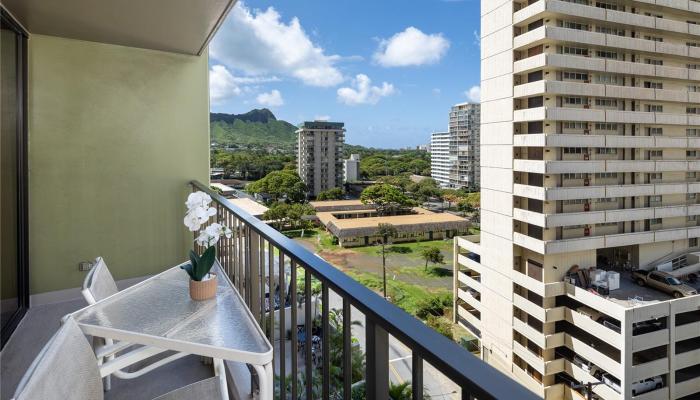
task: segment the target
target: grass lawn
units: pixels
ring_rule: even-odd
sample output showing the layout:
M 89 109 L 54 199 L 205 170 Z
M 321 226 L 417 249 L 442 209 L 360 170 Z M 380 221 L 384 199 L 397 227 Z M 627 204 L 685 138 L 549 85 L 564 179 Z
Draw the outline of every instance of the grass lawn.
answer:
M 387 284 L 387 290 L 392 303 L 403 309 L 411 315 L 415 315 L 420 302 L 439 294 L 451 293 L 449 289 L 430 289 L 420 286 L 396 280 L 391 280 L 388 275 Z M 383 287 L 382 279 L 378 276 L 372 274 L 353 271 L 346 271 L 347 274 L 365 286 L 381 294 Z
M 438 247 L 442 252 L 451 253 L 453 250 L 453 240 L 433 240 L 435 241 L 412 242 L 393 244 L 387 245 L 387 251 L 392 253 L 412 255 L 419 259 L 422 250 L 431 247 Z M 377 252 L 381 252 L 381 246 L 367 246 L 365 247 L 356 247 L 350 248 L 350 250 L 371 255 L 377 255 Z
M 298 229 L 300 230 L 287 230 L 282 232 L 284 235 L 290 238 L 301 238 L 302 230 Z M 304 229 L 303 232 L 304 236 L 302 237 L 307 238 L 311 238 L 316 237 L 318 236 L 320 231 L 316 229 Z

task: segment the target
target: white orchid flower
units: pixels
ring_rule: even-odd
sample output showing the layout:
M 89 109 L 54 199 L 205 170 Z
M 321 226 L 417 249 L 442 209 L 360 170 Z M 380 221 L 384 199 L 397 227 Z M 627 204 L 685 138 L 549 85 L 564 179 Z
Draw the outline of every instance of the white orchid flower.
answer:
M 210 217 L 216 215 L 217 212 L 215 208 L 211 207 L 205 207 L 197 206 L 190 210 L 189 213 L 193 213 L 199 220 L 200 224 L 203 224 L 208 221 Z
M 207 194 L 201 191 L 197 191 L 190 194 L 187 199 L 186 204 L 189 211 L 197 207 L 207 208 L 212 201 L 211 197 Z
M 200 229 L 201 225 L 200 218 L 194 213 L 190 212 L 185 215 L 184 220 L 184 225 L 192 232 L 194 232 Z
M 225 226 L 223 226 L 222 235 L 229 239 L 231 238 L 233 233 L 231 229 L 229 227 Z
M 200 234 L 196 239 L 196 241 L 199 245 L 204 247 L 208 247 L 214 244 L 218 241 L 218 238 L 214 237 L 213 237 L 205 230 L 200 233 Z M 214 241 L 214 243 L 211 242 Z

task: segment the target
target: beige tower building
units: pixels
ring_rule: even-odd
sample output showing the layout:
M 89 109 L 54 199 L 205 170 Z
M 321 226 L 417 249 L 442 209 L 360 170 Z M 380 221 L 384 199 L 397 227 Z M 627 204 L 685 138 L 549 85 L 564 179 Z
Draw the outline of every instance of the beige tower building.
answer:
M 298 136 L 297 149 L 297 172 L 307 186 L 310 195 L 315 196 L 324 191 L 338 187 L 342 187 L 344 178 L 343 160 L 342 156 L 345 132 L 344 123 L 337 122 L 315 121 L 301 124 L 296 132 Z
M 697 294 L 698 283 L 677 284 L 699 275 L 700 141 L 700 2 L 685 0 L 529 0 L 482 0 L 481 218 L 481 235 L 457 239 L 455 249 L 455 319 L 480 338 L 483 359 L 515 376 L 523 384 L 546 399 L 582 399 L 590 382 L 594 399 L 688 400 L 700 397 L 700 298 Z

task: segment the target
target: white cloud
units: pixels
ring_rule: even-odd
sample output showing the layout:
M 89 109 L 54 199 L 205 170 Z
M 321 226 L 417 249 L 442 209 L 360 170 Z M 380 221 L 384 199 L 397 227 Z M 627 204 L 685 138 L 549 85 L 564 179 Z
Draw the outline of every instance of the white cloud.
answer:
M 328 115 L 316 115 L 314 118 L 314 120 L 319 121 L 328 121 L 332 118 Z
M 481 90 L 480 86 L 473 86 L 468 90 L 464 92 L 465 96 L 469 99 L 470 102 L 476 103 L 480 103 L 481 101 Z
M 375 104 L 383 97 L 389 96 L 395 93 L 395 90 L 393 85 L 384 81 L 381 86 L 372 86 L 370 78 L 366 75 L 362 74 L 358 74 L 352 82 L 352 87 L 342 87 L 337 90 L 338 101 L 348 105 Z
M 275 107 L 283 105 L 284 101 L 281 94 L 278 90 L 273 90 L 266 93 L 262 93 L 258 95 L 256 99 L 259 104 L 270 107 Z
M 416 66 L 432 64 L 439 62 L 441 58 L 445 55 L 450 46 L 450 42 L 440 33 L 436 34 L 426 34 L 416 28 L 411 26 L 387 39 L 380 40 L 379 46 L 373 57 L 375 62 L 384 67 L 393 67 Z
M 229 99 L 251 91 L 254 86 L 249 86 L 269 82 L 276 82 L 280 79 L 274 76 L 262 77 L 242 77 L 234 76 L 224 65 L 213 65 L 210 70 L 209 76 L 210 84 L 210 99 L 213 104 L 220 104 Z
M 211 69 L 209 74 L 210 84 L 210 101 L 214 104 L 218 104 L 231 97 L 240 95 L 242 91 L 232 74 L 222 65 L 214 65 Z
M 294 17 L 287 24 L 272 6 L 265 10 L 250 10 L 242 1 L 234 7 L 209 47 L 212 58 L 224 64 L 230 68 L 234 67 L 248 75 L 253 76 L 276 74 L 290 76 L 300 80 L 307 85 L 325 87 L 339 85 L 343 80 L 343 76 L 334 64 L 340 60 L 341 56 L 325 54 L 324 49 L 312 42 L 304 30 L 298 18 Z

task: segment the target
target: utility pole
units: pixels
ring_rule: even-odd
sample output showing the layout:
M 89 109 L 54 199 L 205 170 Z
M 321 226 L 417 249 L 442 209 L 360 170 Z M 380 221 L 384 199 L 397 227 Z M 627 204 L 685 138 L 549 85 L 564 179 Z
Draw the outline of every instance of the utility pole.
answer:
M 603 382 L 586 382 L 588 383 L 573 385 L 572 388 L 574 389 L 578 389 L 585 388 L 586 392 L 587 400 L 593 400 L 592 394 L 593 396 L 592 390 L 593 386 L 604 384 Z
M 383 291 L 384 297 L 386 300 L 387 296 L 387 290 L 386 269 L 386 264 L 385 249 L 385 245 L 386 237 L 383 241 L 382 248 L 382 264 L 383 284 Z

